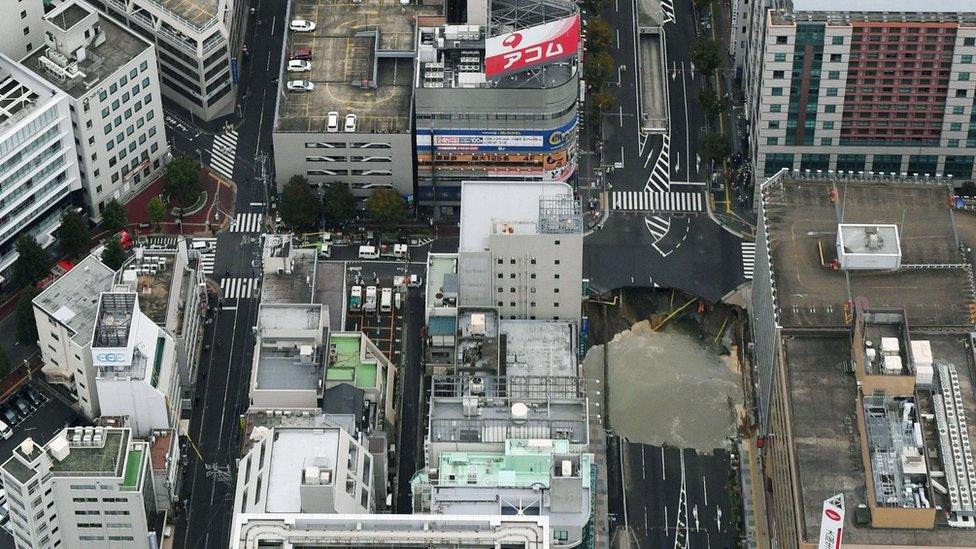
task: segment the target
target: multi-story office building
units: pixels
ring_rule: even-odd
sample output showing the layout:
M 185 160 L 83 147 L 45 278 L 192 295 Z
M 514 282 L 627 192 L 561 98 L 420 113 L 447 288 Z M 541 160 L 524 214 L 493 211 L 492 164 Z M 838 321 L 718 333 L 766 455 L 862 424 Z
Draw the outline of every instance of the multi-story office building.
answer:
M 62 213 L 73 205 L 73 192 L 82 188 L 72 134 L 68 97 L 63 93 L 7 57 L 0 55 L 0 275 L 6 278 L 17 256 L 14 243 L 21 234 L 31 234 L 45 247 L 54 242 Z
M 166 138 L 155 50 L 154 46 L 113 19 L 96 11 L 93 7 L 79 0 L 71 0 L 59 6 L 44 16 L 42 26 L 44 39 L 22 63 L 68 95 L 81 176 L 93 218 L 99 219 L 106 203 L 114 199 L 124 202 L 160 174 L 169 156 L 169 148 Z
M 12 3 L 4 18 L 0 18 L 0 53 L 5 55 L 15 60 L 19 60 L 30 53 L 44 41 L 43 33 L 39 32 L 40 23 L 44 13 L 44 0 L 19 0 L 15 3 Z
M 162 517 L 156 506 L 153 475 L 157 454 L 162 458 L 179 446 L 171 443 L 167 449 L 157 445 L 160 440 L 136 441 L 128 428 L 89 427 L 65 429 L 42 448 L 29 438 L 14 449 L 13 454 L 0 468 L 7 497 L 11 529 L 17 549 L 45 549 L 77 547 L 146 548 L 158 547 L 163 535 Z M 176 467 L 178 457 L 169 465 Z M 166 443 L 173 442 L 171 434 Z
M 577 163 L 577 134 L 580 68 L 578 61 L 580 22 L 577 5 L 560 0 L 536 0 L 514 4 L 503 0 L 479 0 L 467 2 L 467 22 L 461 25 L 446 25 L 443 21 L 429 20 L 420 22 L 414 83 L 417 150 L 418 203 L 433 207 L 436 213 L 451 213 L 461 202 L 461 182 L 473 179 L 497 178 L 527 181 L 565 181 L 574 173 Z
M 568 184 L 559 182 L 507 182 L 478 181 L 463 183 L 458 266 L 459 294 L 458 306 L 467 307 L 492 307 L 502 318 L 576 320 L 581 319 L 583 226 L 580 205 Z
M 189 395 L 199 359 L 205 292 L 201 287 L 202 275 L 188 256 L 185 242 L 180 241 L 174 251 L 155 250 L 129 260 L 117 274 L 93 256 L 87 257 L 32 300 L 44 373 L 49 382 L 62 385 L 71 391 L 80 410 L 91 420 L 102 416 L 127 416 L 136 436 L 148 436 L 149 431 L 175 426 L 183 408 L 189 405 Z M 114 338 L 98 336 L 106 334 L 119 336 Z M 126 306 L 115 307 L 116 301 Z
M 976 144 L 976 5 L 966 0 L 927 3 L 919 0 L 899 1 L 896 12 L 887 2 L 800 0 L 752 1 L 748 15 L 744 77 L 753 161 L 757 184 L 784 167 L 814 172 L 869 172 L 889 174 L 950 175 L 957 180 L 972 179 Z
M 304 72 L 288 72 L 283 62 L 273 135 L 275 171 L 281 186 L 295 175 L 305 176 L 314 187 L 337 181 L 348 184 L 354 195 L 363 200 L 377 187 L 394 188 L 403 194 L 413 194 L 412 78 L 416 36 L 415 20 L 439 16 L 443 6 L 427 6 L 414 2 L 393 9 L 377 0 L 338 4 L 321 0 L 297 0 L 289 4 L 288 19 L 301 18 L 318 23 L 313 32 L 285 32 L 284 55 L 286 59 L 293 56 L 307 57 L 311 66 Z M 289 91 L 287 85 L 290 80 L 309 80 L 315 88 L 305 91 Z
M 819 539 L 826 501 L 843 494 L 846 518 L 835 508 L 845 547 L 972 547 L 976 513 L 976 475 L 970 448 L 976 440 L 966 424 L 976 420 L 975 367 L 972 345 L 974 298 L 970 262 L 960 250 L 953 213 L 949 210 L 951 191 L 942 181 L 868 177 L 807 176 L 784 170 L 762 185 L 760 192 L 756 266 L 750 315 L 754 344 L 755 407 L 773 547 L 812 547 Z
M 160 71 L 162 92 L 171 100 L 189 111 L 192 115 L 208 121 L 233 113 L 235 109 L 247 8 L 244 0 L 93 0 L 96 4 L 113 14 L 156 46 Z

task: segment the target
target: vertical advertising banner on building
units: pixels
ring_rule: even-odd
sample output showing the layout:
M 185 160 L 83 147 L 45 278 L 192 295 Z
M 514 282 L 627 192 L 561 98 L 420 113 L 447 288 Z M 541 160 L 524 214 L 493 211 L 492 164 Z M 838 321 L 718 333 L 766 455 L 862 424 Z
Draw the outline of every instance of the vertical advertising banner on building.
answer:
M 577 15 L 486 39 L 485 60 L 485 72 L 487 79 L 524 70 L 535 66 L 576 56 L 579 47 L 580 31 L 580 19 Z
M 842 536 L 845 513 L 844 498 L 843 494 L 838 494 L 824 501 L 821 519 L 821 525 L 818 549 L 841 549 Z

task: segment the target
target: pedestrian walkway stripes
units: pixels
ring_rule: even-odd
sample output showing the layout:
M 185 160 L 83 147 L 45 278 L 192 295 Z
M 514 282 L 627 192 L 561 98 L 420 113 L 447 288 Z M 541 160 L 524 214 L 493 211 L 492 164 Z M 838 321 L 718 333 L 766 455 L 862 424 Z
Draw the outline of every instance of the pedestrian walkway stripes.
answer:
M 233 169 L 235 161 L 238 136 L 237 131 L 233 131 L 226 133 L 217 135 L 214 139 L 211 150 L 211 158 L 210 167 L 228 179 L 233 179 Z
M 208 243 L 209 247 L 200 253 L 200 264 L 199 266 L 204 275 L 213 275 L 214 273 L 216 249 L 217 239 L 209 237 L 205 238 L 197 238 L 195 237 L 193 242 L 200 241 Z
M 230 232 L 249 233 L 259 233 L 263 232 L 263 218 L 264 214 L 255 212 L 244 212 L 236 215 L 230 227 Z
M 223 277 L 220 282 L 221 297 L 225 299 L 247 299 L 252 298 L 257 286 L 257 278 L 247 278 Z
M 650 175 L 645 186 L 645 191 L 654 192 L 669 192 L 670 186 L 669 135 L 665 134 L 662 139 L 662 148 L 654 164 Z
M 674 4 L 673 0 L 661 0 L 661 5 L 662 13 L 664 17 L 664 21 L 662 23 L 672 22 L 672 23 L 676 21 Z
M 755 261 L 755 255 L 756 243 L 743 241 L 741 242 L 743 273 L 746 280 L 752 280 L 754 275 Z
M 680 192 L 674 191 L 668 192 L 624 191 L 611 191 L 611 210 L 622 211 L 698 212 L 705 212 L 705 201 L 703 193 L 695 192 Z
M 151 249 L 176 249 L 178 240 L 181 237 L 169 235 L 148 235 L 144 237 L 145 247 Z

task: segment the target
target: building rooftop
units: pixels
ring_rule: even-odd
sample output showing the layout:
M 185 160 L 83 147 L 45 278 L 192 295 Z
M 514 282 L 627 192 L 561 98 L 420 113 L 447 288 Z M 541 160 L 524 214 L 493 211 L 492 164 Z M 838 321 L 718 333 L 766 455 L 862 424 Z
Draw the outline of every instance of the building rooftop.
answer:
M 3 464 L 3 468 L 22 484 L 26 483 L 37 474 L 36 470 L 23 464 L 21 461 L 14 456 L 12 456 Z
M 510 377 L 457 375 L 459 376 L 435 376 L 432 380 L 429 420 L 429 441 L 437 442 L 501 443 L 510 438 L 564 439 L 574 444 L 588 444 L 587 430 L 588 412 L 586 399 L 581 396 L 580 381 L 575 377 Z
M 330 363 L 326 372 L 326 380 L 330 382 L 346 382 L 362 389 L 377 387 L 377 364 L 373 361 L 364 361 L 361 354 L 362 342 L 362 333 L 333 333 L 330 339 L 330 344 L 336 350 L 335 360 Z
M 487 249 L 490 235 L 505 234 L 539 234 L 540 207 L 542 198 L 557 195 L 572 195 L 572 189 L 564 182 L 515 182 L 493 181 L 467 181 L 462 183 L 459 252 L 483 251 Z
M 135 258 L 123 266 L 121 273 L 121 281 L 130 285 L 131 289 L 138 294 L 140 311 L 161 327 L 166 325 L 170 300 L 170 292 L 174 278 L 174 254 L 156 254 L 144 253 L 141 259 Z
M 438 470 L 440 486 L 513 487 L 530 488 L 537 483 L 548 487 L 554 470 L 554 461 L 556 454 L 570 454 L 570 443 L 565 440 L 529 440 L 511 439 L 505 441 L 505 453 L 493 452 L 444 452 L 440 454 Z M 584 455 L 585 465 L 580 467 L 580 472 L 585 480 L 584 484 L 589 485 L 590 471 L 588 464 L 588 456 Z
M 122 477 L 123 469 L 129 457 L 129 431 L 125 429 L 115 429 L 105 428 L 104 433 L 104 441 L 102 445 L 98 446 L 94 444 L 77 445 L 71 442 L 69 455 L 63 460 L 52 459 L 52 471 L 55 475 L 66 476 L 105 476 Z M 67 429 L 66 434 L 72 432 Z
M 82 344 L 91 340 L 100 293 L 111 290 L 115 272 L 93 256 L 88 256 L 65 274 L 53 282 L 33 300 L 34 304 L 48 314 L 68 326 L 73 333 L 72 338 L 75 342 Z
M 332 331 L 341 331 L 343 327 L 343 314 L 345 303 L 345 264 L 341 262 L 317 262 L 315 269 L 314 302 L 325 305 L 329 313 L 329 323 L 328 328 Z
M 48 45 L 41 46 L 22 61 L 24 66 L 41 76 L 53 85 L 76 99 L 81 97 L 100 85 L 107 77 L 111 76 L 152 45 L 105 14 L 95 11 L 101 32 L 104 36 L 104 40 L 97 40 L 85 48 L 86 59 L 77 63 L 77 70 L 84 75 L 78 77 L 58 79 L 39 59 L 50 58 Z M 78 20 L 87 16 L 91 8 L 74 3 L 68 4 L 64 11 L 71 11 Z M 56 10 L 44 18 L 60 27 L 62 19 Z M 67 57 L 75 52 L 65 52 Z M 82 14 L 78 10 L 86 12 Z
M 878 12 L 893 13 L 897 12 L 920 13 L 942 12 L 947 13 L 962 12 L 976 13 L 976 9 L 970 0 L 943 0 L 939 2 L 937 8 L 930 2 L 923 0 L 792 0 L 793 10 L 799 12 Z
M 92 344 L 92 348 L 118 348 L 127 346 L 134 319 L 136 302 L 136 294 L 127 292 L 106 292 L 101 295 L 98 316 L 96 322 Z
M 316 304 L 270 304 L 261 308 L 258 317 L 258 325 L 261 330 L 316 330 L 323 321 L 322 317 L 325 313 L 323 306 Z
M 437 254 L 431 253 L 428 257 L 428 263 L 426 285 L 426 306 L 431 307 L 438 307 L 438 300 L 443 305 L 443 298 L 457 298 L 458 288 L 456 275 L 457 271 L 457 254 Z M 440 300 L 436 299 L 438 294 L 442 296 Z
M 504 350 L 505 376 L 578 376 L 576 356 L 578 351 L 576 324 L 572 322 L 562 321 L 522 320 L 503 320 L 499 320 L 499 334 L 505 338 Z
M 873 457 L 879 448 L 875 424 L 866 426 L 857 416 L 858 397 L 869 401 L 873 395 L 859 395 L 857 378 L 847 370 L 852 359 L 850 334 L 792 334 L 783 338 L 784 369 L 790 402 L 789 406 L 797 477 L 796 493 L 799 503 L 800 533 L 806 542 L 813 543 L 818 539 L 823 500 L 843 492 L 848 511 L 844 529 L 844 543 L 862 546 L 877 545 L 959 547 L 972 545 L 972 530 L 949 528 L 942 513 L 936 513 L 935 527 L 931 529 L 907 529 L 875 528 L 857 522 L 853 510 L 868 503 L 868 488 L 874 482 L 865 469 L 865 462 L 877 468 L 877 461 L 863 459 L 864 447 L 860 439 L 862 431 L 867 430 L 865 437 Z M 974 364 L 972 352 L 967 348 L 969 338 L 961 333 L 936 336 L 927 334 L 918 336 L 930 341 L 936 361 L 954 364 L 960 371 L 959 380 L 963 397 L 963 413 L 971 425 L 976 419 L 976 398 L 971 380 Z M 927 451 L 923 453 L 929 471 L 941 469 L 942 450 L 923 431 Z M 921 416 L 932 412 L 928 390 L 915 390 L 915 399 Z M 942 495 L 932 489 L 929 496 L 934 505 L 948 506 Z M 970 444 L 976 443 L 971 428 L 969 433 Z M 894 423 L 901 423 L 901 413 Z
M 320 345 L 327 339 L 328 330 L 325 326 L 326 320 L 322 317 L 327 314 L 323 306 L 318 304 L 293 304 L 270 303 L 260 306 L 257 322 L 262 337 L 255 376 L 256 390 L 318 390 L 323 380 L 323 369 Z
M 265 272 L 261 284 L 261 303 L 309 303 L 312 299 L 316 277 L 316 251 L 312 249 L 304 249 L 292 248 L 290 254 L 292 268 L 291 272 Z
M 166 11 L 176 16 L 191 25 L 199 29 L 205 28 L 210 23 L 216 21 L 218 10 L 219 0 L 153 0 L 153 3 L 161 7 Z
M 83 7 L 75 3 L 71 3 L 61 10 L 56 9 L 45 18 L 53 23 L 63 30 L 69 29 L 89 15 L 90 11 Z
M 949 206 L 950 191 L 947 186 L 933 183 L 834 179 L 798 179 L 784 177 L 769 181 L 763 189 L 763 202 L 775 289 L 775 306 L 779 324 L 784 327 L 843 326 L 850 302 L 863 297 L 873 309 L 905 309 L 909 324 L 916 326 L 961 326 L 971 324 L 970 306 L 974 301 L 971 271 L 960 251 Z M 832 268 L 837 230 L 840 223 L 897 225 L 902 256 L 900 269 L 893 271 L 846 271 Z
M 307 73 L 286 73 L 282 75 L 275 130 L 282 132 L 325 132 L 328 112 L 335 111 L 342 117 L 349 113 L 356 113 L 358 132 L 409 133 L 412 127 L 411 102 L 415 40 L 414 17 L 438 15 L 442 6 L 397 5 L 375 0 L 365 0 L 360 3 L 336 3 L 331 0 L 297 0 L 291 4 L 290 18 L 312 20 L 317 26 L 315 31 L 307 33 L 286 32 L 285 52 L 307 47 L 312 50 L 311 71 Z M 292 79 L 305 79 L 314 83 L 315 89 L 310 92 L 285 92 L 285 84 Z
M 335 471 L 339 458 L 341 430 L 337 428 L 302 429 L 298 428 L 280 428 L 273 431 L 274 440 L 271 449 L 269 478 L 267 480 L 267 494 L 265 506 L 265 513 L 301 513 L 301 490 L 303 467 L 312 466 Z
M 976 10 L 970 0 L 946 0 L 936 5 L 922 0 L 775 0 L 769 17 L 773 23 L 779 25 L 792 25 L 797 21 L 827 21 L 850 25 L 853 16 L 862 21 L 887 22 L 896 16 L 898 20 L 936 22 L 952 21 L 969 22 L 976 22 Z

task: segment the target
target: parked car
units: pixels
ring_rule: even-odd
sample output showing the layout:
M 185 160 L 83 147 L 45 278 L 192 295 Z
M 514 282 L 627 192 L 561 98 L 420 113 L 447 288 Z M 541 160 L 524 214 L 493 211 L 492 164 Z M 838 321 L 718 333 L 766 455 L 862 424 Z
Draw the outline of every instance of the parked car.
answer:
M 315 30 L 316 26 L 315 22 L 303 19 L 295 19 L 290 22 L 289 27 L 291 31 L 296 32 L 311 32 Z
M 327 132 L 337 132 L 339 128 L 339 113 L 336 111 L 330 111 L 327 115 Z
M 344 130 L 346 132 L 355 132 L 357 125 L 357 115 L 352 113 L 348 113 L 345 119 Z
M 311 65 L 310 61 L 301 59 L 290 59 L 287 64 L 287 72 L 307 72 L 311 70 Z
M 404 276 L 398 276 L 400 275 L 394 277 L 394 286 L 398 286 L 419 287 L 422 285 L 422 277 L 415 274 Z
M 305 80 L 292 80 L 287 83 L 287 88 L 289 91 L 300 92 L 306 92 L 314 90 L 314 85 L 312 82 Z
M 39 406 L 45 402 L 43 396 L 39 392 L 29 387 L 26 389 L 26 393 L 31 402 L 36 406 Z
M 28 404 L 27 400 L 22 397 L 17 397 L 15 403 L 17 408 L 22 416 L 26 417 L 30 411 L 30 407 Z
M 4 420 L 10 425 L 15 425 L 19 423 L 19 419 L 16 413 L 9 407 L 4 407 L 2 413 Z
M 291 53 L 290 59 L 297 60 L 311 60 L 312 56 L 312 50 L 309 48 L 297 48 Z

